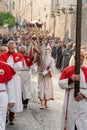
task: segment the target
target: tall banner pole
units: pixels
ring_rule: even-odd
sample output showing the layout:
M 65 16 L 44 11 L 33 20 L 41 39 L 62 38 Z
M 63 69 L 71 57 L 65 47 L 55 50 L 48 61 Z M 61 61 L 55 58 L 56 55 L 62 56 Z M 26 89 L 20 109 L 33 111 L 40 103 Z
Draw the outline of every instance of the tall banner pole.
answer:
M 81 41 L 81 26 L 82 12 L 82 0 L 77 0 L 77 9 L 76 22 L 76 49 L 75 62 L 75 74 L 80 74 L 80 55 Z M 74 93 L 74 97 L 76 97 L 78 92 L 79 92 L 80 86 L 80 82 L 79 81 L 75 81 L 75 86 Z

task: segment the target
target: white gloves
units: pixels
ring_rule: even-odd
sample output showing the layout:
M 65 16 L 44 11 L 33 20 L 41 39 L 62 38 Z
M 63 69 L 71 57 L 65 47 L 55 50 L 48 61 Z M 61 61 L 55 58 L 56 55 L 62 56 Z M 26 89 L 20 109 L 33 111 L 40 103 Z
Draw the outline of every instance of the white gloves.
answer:
M 49 72 L 46 70 L 42 72 L 43 77 L 44 76 Z

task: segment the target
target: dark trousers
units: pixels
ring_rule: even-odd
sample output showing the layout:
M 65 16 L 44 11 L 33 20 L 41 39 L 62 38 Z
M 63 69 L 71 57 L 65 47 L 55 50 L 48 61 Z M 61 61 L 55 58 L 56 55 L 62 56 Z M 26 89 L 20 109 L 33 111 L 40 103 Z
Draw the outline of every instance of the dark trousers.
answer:
M 29 105 L 28 104 L 29 99 L 25 99 L 24 101 L 23 99 L 23 104 L 25 105 Z
M 76 124 L 75 126 L 75 130 L 77 130 Z
M 10 123 L 11 122 L 14 120 L 15 116 L 14 117 L 14 112 L 9 111 L 9 115 L 8 115 Z

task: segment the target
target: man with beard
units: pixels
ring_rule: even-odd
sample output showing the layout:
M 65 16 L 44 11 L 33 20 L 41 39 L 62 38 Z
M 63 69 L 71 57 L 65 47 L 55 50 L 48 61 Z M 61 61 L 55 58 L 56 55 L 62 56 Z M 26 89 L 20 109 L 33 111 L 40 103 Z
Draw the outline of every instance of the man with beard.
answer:
M 55 69 L 55 64 L 54 60 L 51 56 L 51 49 L 48 45 L 45 50 L 45 53 L 43 57 L 44 70 L 41 70 L 41 66 L 42 65 L 38 66 L 38 98 L 40 99 L 40 103 L 41 103 L 40 109 L 43 109 L 49 107 L 47 105 L 47 101 L 52 100 L 54 100 L 53 93 L 53 86 L 52 77 L 54 73 Z
M 13 67 L 16 72 L 15 76 L 13 78 L 15 85 L 15 90 L 16 94 L 15 92 L 16 97 L 16 101 L 15 106 L 11 109 L 10 110 L 9 115 L 10 125 L 13 125 L 14 124 L 13 121 L 15 117 L 14 118 L 14 113 L 19 112 L 20 112 L 24 109 L 22 107 L 22 103 L 21 88 L 21 84 L 20 75 L 19 77 L 20 72 L 23 67 L 23 58 L 21 54 L 17 53 L 15 49 L 16 49 L 16 47 L 15 42 L 11 40 L 12 41 L 9 41 L 7 45 L 8 49 L 8 52 L 3 53 L 0 57 L 1 57 L 1 59 L 12 67 Z

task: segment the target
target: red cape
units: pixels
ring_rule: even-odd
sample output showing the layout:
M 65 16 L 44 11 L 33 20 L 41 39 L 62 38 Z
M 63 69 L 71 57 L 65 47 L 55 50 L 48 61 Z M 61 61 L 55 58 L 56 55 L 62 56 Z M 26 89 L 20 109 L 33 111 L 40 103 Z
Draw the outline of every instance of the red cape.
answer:
M 31 59 L 30 56 L 26 55 L 25 54 L 24 58 L 27 65 L 29 67 L 33 64 Z
M 0 62 L 0 83 L 6 83 L 12 79 L 12 78 L 15 74 L 16 73 L 12 67 L 5 63 L 1 61 Z
M 61 80 L 68 78 L 69 79 L 68 82 L 69 84 L 73 82 L 71 78 L 74 73 L 75 75 L 75 66 L 71 66 L 66 68 L 65 68 L 62 73 L 60 77 L 60 81 Z M 82 66 L 81 68 L 85 76 L 85 81 L 87 84 L 87 67 L 86 66 Z
M 16 52 L 12 54 L 8 53 L 8 52 L 4 53 L 0 56 L 0 60 L 1 59 L 5 62 L 7 62 L 7 60 L 11 54 L 13 56 L 14 63 L 21 61 L 23 62 L 23 56 L 20 54 Z

